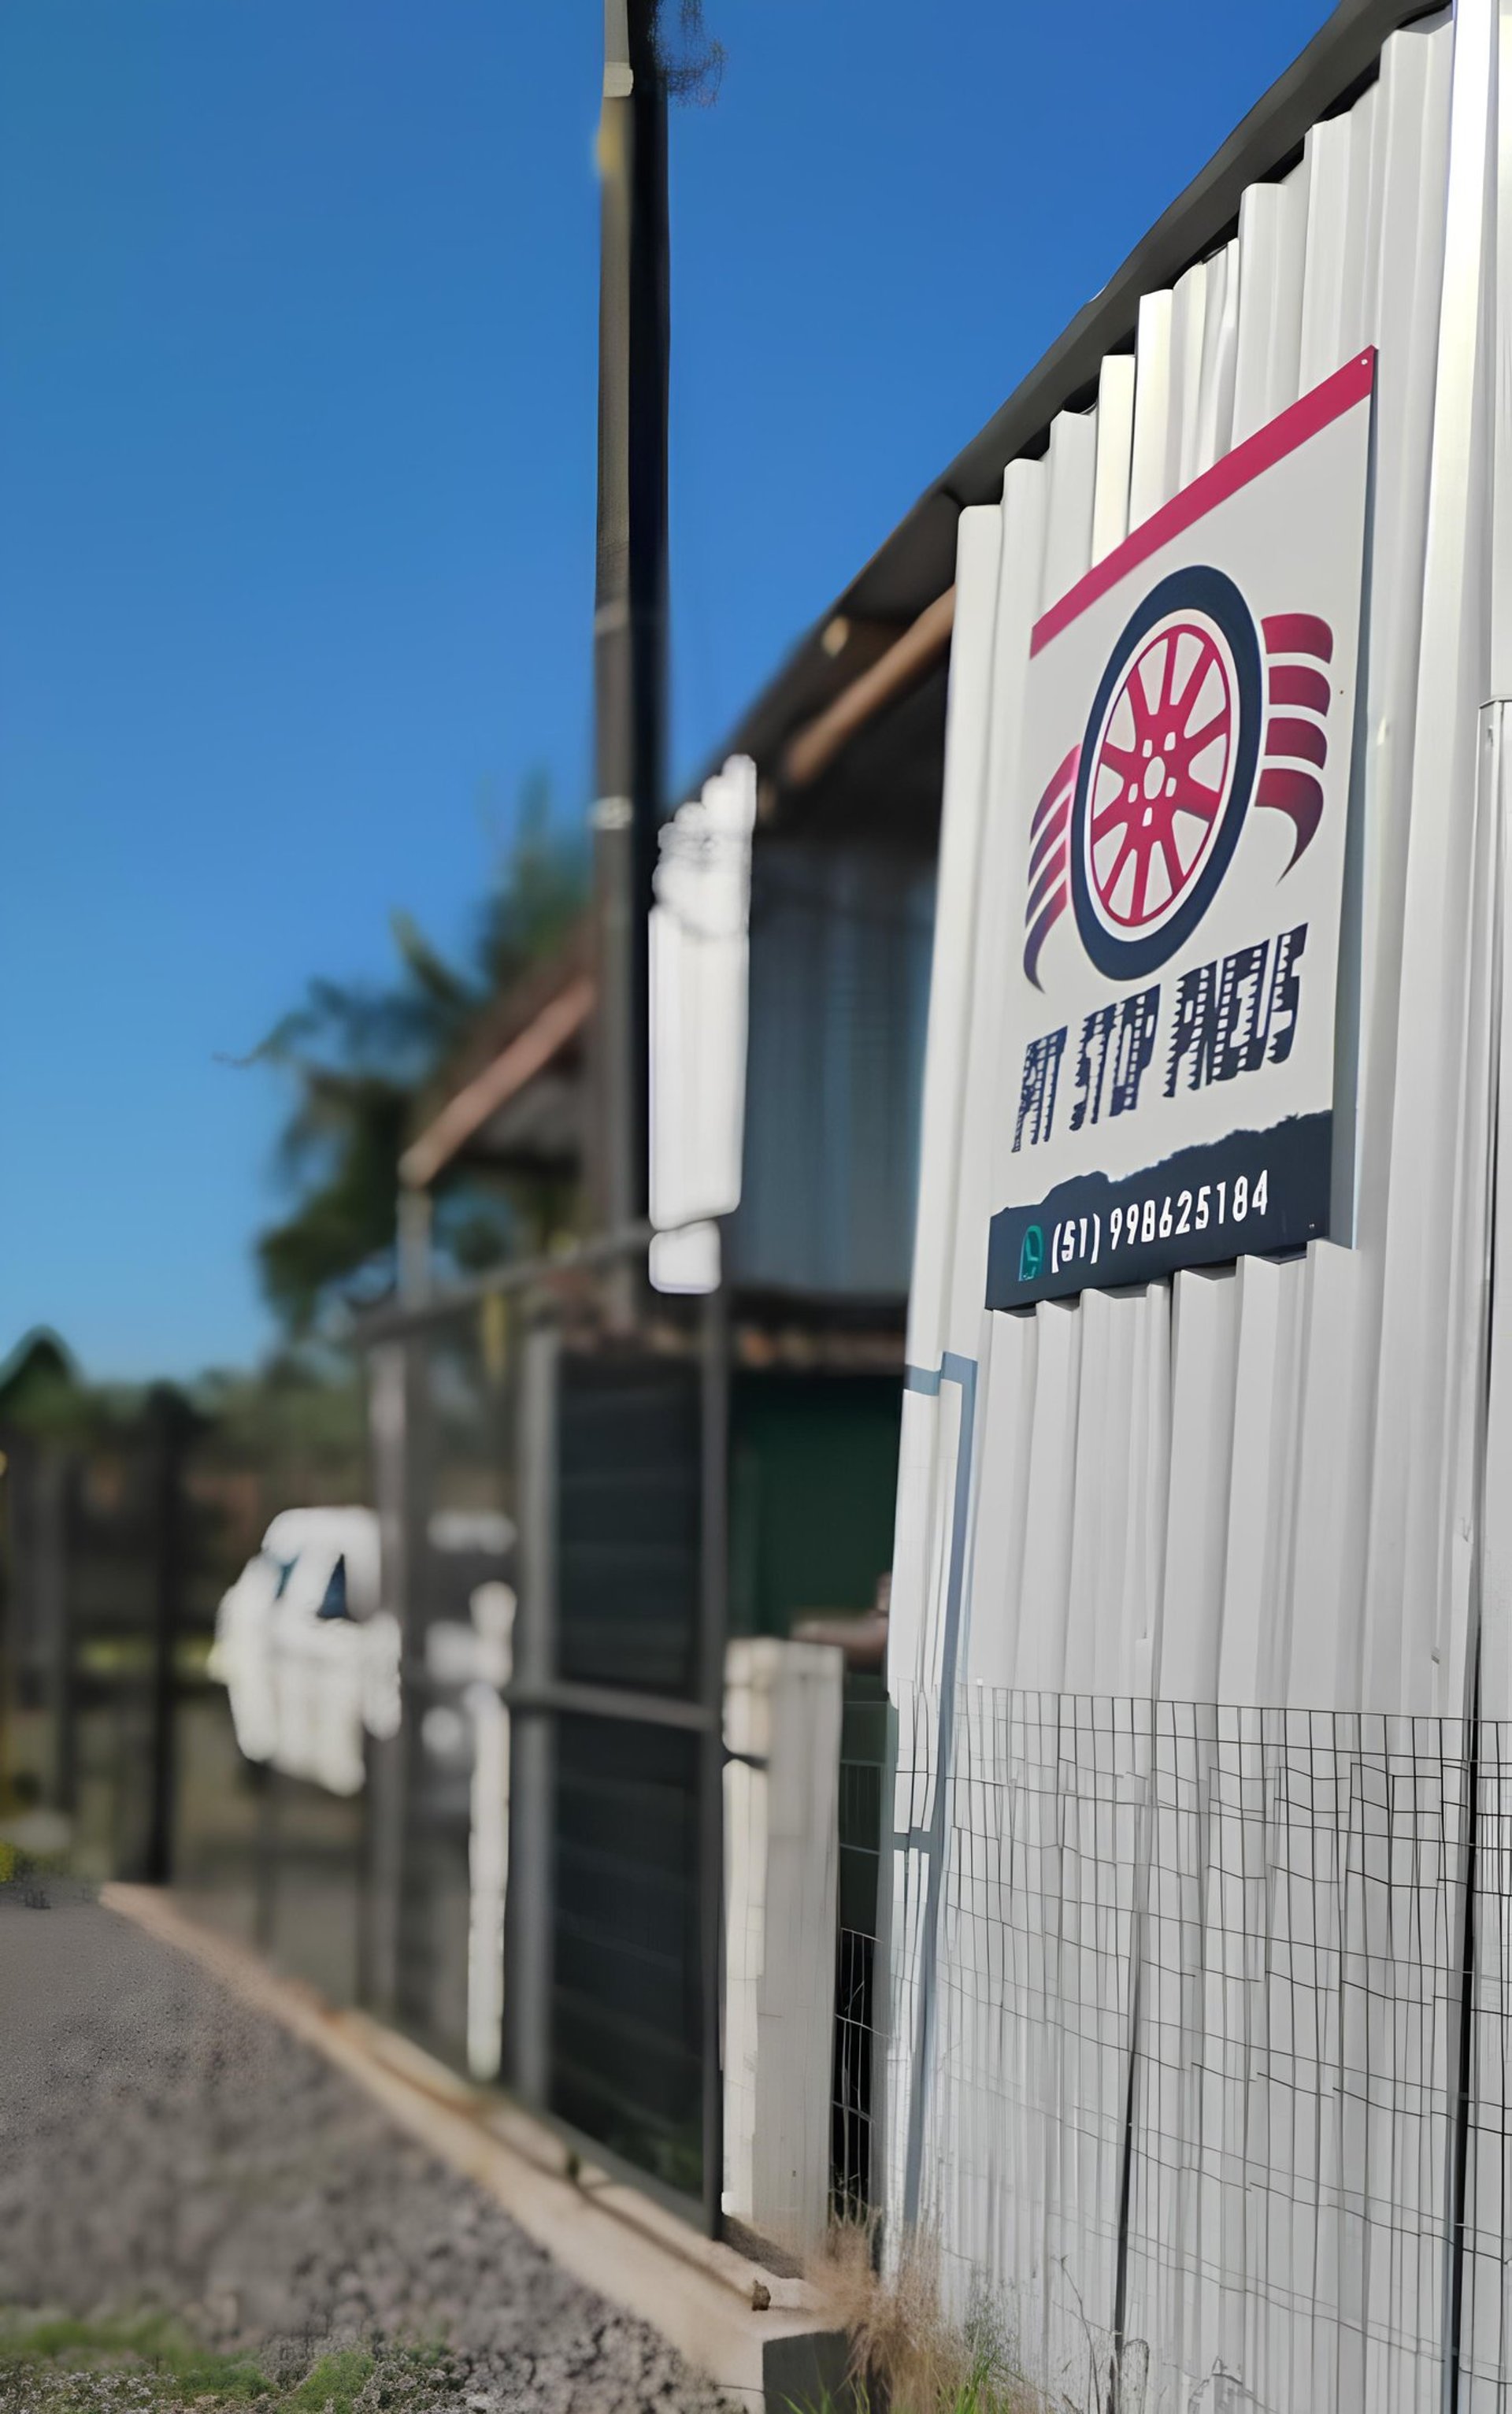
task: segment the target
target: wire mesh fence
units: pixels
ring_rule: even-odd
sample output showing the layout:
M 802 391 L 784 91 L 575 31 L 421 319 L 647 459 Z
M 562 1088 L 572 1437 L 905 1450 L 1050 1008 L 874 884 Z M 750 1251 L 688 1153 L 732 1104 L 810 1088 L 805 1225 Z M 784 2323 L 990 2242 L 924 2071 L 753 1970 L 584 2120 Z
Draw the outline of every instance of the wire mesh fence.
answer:
M 873 2205 L 874 2055 L 876 2015 L 875 1987 L 877 1941 L 874 1934 L 842 1927 L 838 1932 L 835 2029 L 835 2068 L 831 2130 L 832 2214 L 838 2221 L 864 2221 Z
M 897 2208 L 916 2169 L 918 2218 L 961 2306 L 986 2291 L 1013 2322 L 1024 2361 L 1056 2403 L 1104 2407 L 1121 2370 L 1120 2407 L 1286 2409 L 1503 2406 L 1512 2360 L 1512 2131 L 1505 2038 L 1512 2007 L 1512 1732 L 1490 1721 L 1235 1708 L 974 1688 L 956 1696 L 949 1781 L 938 1791 L 939 1704 L 919 1696 L 899 1705 L 887 2203 Z
M 861 2220 L 873 2209 L 878 2176 L 874 2148 L 880 2060 L 876 2051 L 878 1917 L 888 1713 L 884 1680 L 880 1673 L 848 1667 L 844 1686 L 838 1780 L 838 1838 L 839 1855 L 833 2088 L 831 2112 L 831 2205 L 837 2220 Z

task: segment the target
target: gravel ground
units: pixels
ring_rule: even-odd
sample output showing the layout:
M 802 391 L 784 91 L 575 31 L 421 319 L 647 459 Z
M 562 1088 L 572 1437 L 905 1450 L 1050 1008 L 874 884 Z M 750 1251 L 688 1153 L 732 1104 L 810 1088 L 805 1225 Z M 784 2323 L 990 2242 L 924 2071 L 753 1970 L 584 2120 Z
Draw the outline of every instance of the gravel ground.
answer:
M 566 2275 L 491 2200 L 389 2125 L 379 2109 L 304 2045 L 223 1992 L 193 1965 L 89 1902 L 33 1907 L 0 1894 L 0 2302 L 14 2328 L 20 2307 L 93 2317 L 147 2306 L 170 2310 L 207 2349 L 255 2358 L 282 2398 L 332 2349 L 365 2348 L 344 2365 L 354 2408 L 468 2408 L 472 2414 L 716 2413 L 723 2403 L 650 2328 L 615 2310 Z M 214 2392 L 185 2380 L 181 2397 L 126 2371 L 64 2378 L 33 2363 L 0 2362 L 0 2414 L 29 2407 L 114 2408 L 208 2402 Z M 321 2382 L 291 2401 L 318 2414 Z

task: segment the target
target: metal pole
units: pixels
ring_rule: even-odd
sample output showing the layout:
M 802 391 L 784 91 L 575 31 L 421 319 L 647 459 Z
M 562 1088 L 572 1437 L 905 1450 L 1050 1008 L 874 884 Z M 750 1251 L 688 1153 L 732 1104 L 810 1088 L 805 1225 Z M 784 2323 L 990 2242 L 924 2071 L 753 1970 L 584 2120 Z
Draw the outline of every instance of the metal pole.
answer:
M 253 1842 L 253 1891 L 254 1942 L 259 1951 L 271 1958 L 276 1938 L 277 1852 L 277 1773 L 270 1763 L 251 1763 L 256 1816 Z
M 380 1603 L 398 1624 L 400 1636 L 401 1727 L 397 1736 L 369 1740 L 364 1755 L 368 1777 L 363 1821 L 359 1989 L 364 2005 L 393 2019 L 406 2004 L 407 1950 L 413 1950 L 416 1917 L 416 1781 L 420 1765 L 418 1731 L 422 1709 L 413 1681 L 422 1662 L 429 1506 L 428 1413 L 429 1332 L 420 1325 L 370 1351 L 369 1407 L 373 1490 L 380 1530 Z
M 434 1609 L 429 1527 L 434 1492 L 432 1389 L 433 1334 L 422 1330 L 403 1344 L 403 1401 L 400 1515 L 403 1528 L 401 1632 L 401 1717 L 394 1764 L 395 1889 L 393 1900 L 393 2005 L 399 2023 L 424 2032 L 435 2024 L 434 1816 L 427 1803 L 426 1763 L 421 1733 L 426 1703 L 426 1638 Z
M 408 1306 L 422 1306 L 429 1300 L 432 1287 L 432 1247 L 433 1204 L 429 1191 L 401 1185 L 396 1204 L 397 1287 L 399 1300 Z
M 723 1725 L 725 1647 L 728 1630 L 728 1498 L 730 1360 L 728 1300 L 722 1285 L 707 1295 L 703 1307 L 701 1344 L 702 1566 L 701 1575 L 700 1691 L 707 1721 L 700 1743 L 700 1947 L 703 2019 L 703 2210 L 709 2235 L 721 2232 L 724 2151 L 722 2061 L 724 1952 L 724 1741 Z
M 511 1775 L 510 1928 L 511 1998 L 506 2001 L 506 2076 L 523 2100 L 538 2109 L 548 2105 L 551 2097 L 555 1900 L 555 1818 L 556 1718 L 547 1715 L 518 1718 L 513 1723 Z M 543 1323 L 527 1334 L 523 1349 L 519 1466 L 519 1603 L 514 1632 L 514 1678 L 522 1688 L 545 1689 L 556 1674 L 557 1479 L 562 1374 L 560 1338 L 554 1326 Z
M 667 420 L 669 305 L 665 87 L 654 41 L 657 0 L 605 0 L 605 59 L 599 149 L 601 198 L 598 529 L 595 624 L 595 916 L 598 998 L 591 1036 L 592 1109 L 589 1175 L 599 1228 L 616 1230 L 645 1214 L 647 1185 L 647 937 L 658 818 L 663 782 L 667 555 Z M 618 1278 L 618 1307 L 628 1319 L 637 1292 L 629 1259 Z

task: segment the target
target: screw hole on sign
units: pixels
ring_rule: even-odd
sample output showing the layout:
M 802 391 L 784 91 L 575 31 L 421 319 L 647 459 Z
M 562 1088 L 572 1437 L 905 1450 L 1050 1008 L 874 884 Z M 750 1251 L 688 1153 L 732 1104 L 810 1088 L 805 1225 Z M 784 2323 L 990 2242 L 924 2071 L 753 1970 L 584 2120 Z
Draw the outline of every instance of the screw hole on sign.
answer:
M 1207 911 L 1231 858 L 1253 787 L 1262 721 L 1260 643 L 1252 614 L 1232 580 L 1208 566 L 1169 573 L 1142 600 L 1110 653 L 1089 719 L 1074 798 L 1070 853 L 1074 908 L 1083 943 L 1097 968 L 1120 978 L 1137 977 L 1177 951 Z

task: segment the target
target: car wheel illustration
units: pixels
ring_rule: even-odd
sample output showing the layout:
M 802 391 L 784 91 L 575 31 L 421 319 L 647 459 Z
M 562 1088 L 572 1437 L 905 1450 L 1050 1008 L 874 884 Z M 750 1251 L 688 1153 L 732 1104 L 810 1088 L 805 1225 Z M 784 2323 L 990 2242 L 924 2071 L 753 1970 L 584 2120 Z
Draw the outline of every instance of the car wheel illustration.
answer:
M 1070 831 L 1072 898 L 1079 932 L 1093 964 L 1116 980 L 1142 978 L 1183 945 L 1205 915 L 1226 872 L 1252 799 L 1264 720 L 1261 647 L 1253 618 L 1234 581 L 1211 567 L 1196 566 L 1171 573 L 1146 595 L 1115 645 L 1096 694 L 1079 760 Z

